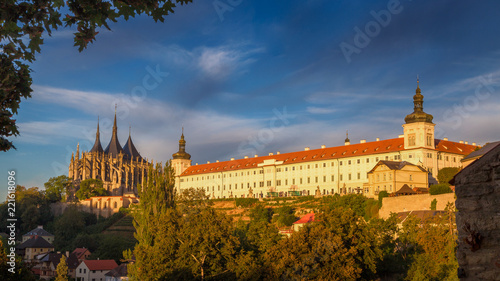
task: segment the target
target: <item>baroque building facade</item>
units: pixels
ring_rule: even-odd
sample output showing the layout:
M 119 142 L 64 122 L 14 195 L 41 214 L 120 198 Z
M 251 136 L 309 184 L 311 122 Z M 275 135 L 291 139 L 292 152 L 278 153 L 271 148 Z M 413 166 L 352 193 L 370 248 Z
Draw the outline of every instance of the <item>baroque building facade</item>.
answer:
M 478 147 L 474 144 L 470 145 L 462 141 L 458 142 L 435 138 L 433 116 L 423 111 L 423 96 L 417 82 L 417 89 L 413 98 L 414 112 L 406 116 L 402 134 L 397 138 L 369 142 L 363 140 L 353 145 L 347 137 L 344 146 L 330 147 L 322 146 L 318 150 L 307 147 L 302 151 L 287 153 L 270 153 L 266 156 L 245 157 L 241 159 L 196 165 L 191 165 L 190 155 L 186 153 L 184 135 L 179 143 L 179 152 L 173 155 L 172 164 L 177 175 L 176 184 L 176 191 L 189 188 L 202 188 L 213 198 L 250 197 L 264 197 L 270 195 L 304 195 L 362 193 L 373 198 L 380 190 L 386 190 L 390 193 L 395 191 L 396 186 L 386 186 L 383 189 L 376 179 L 369 184 L 368 174 L 379 161 L 405 161 L 423 168 L 429 175 L 430 183 L 436 179 L 439 169 L 446 167 L 461 167 L 461 160 Z
M 70 162 L 68 175 L 73 181 L 75 186 L 79 186 L 80 182 L 87 179 L 97 179 L 102 180 L 104 189 L 106 189 L 111 196 L 119 196 L 136 197 L 138 193 L 137 189 L 138 185 L 143 185 L 147 177 L 148 167 L 148 161 L 142 158 L 133 143 L 130 132 L 128 139 L 123 148 L 120 144 L 117 134 L 117 130 L 116 111 L 115 113 L 111 139 L 107 147 L 103 150 L 100 140 L 99 121 L 97 127 L 95 143 L 90 151 L 80 152 L 78 144 L 75 155 L 73 154 Z M 89 208 L 93 208 L 93 204 L 90 204 Z

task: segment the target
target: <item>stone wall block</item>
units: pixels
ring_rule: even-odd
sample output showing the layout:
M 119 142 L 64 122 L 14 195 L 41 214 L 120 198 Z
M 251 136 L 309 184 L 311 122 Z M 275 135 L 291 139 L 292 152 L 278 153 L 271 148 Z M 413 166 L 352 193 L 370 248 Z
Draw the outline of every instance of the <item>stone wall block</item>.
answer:
M 472 212 L 482 209 L 482 204 L 479 203 L 477 199 L 473 198 L 463 198 L 465 199 L 457 200 L 456 203 L 456 207 L 459 211 L 463 211 Z

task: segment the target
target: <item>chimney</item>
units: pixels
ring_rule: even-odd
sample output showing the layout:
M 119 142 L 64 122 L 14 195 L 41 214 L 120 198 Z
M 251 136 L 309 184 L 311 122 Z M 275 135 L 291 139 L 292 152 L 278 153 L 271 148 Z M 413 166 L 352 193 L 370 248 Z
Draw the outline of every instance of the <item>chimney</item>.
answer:
M 256 154 L 253 156 L 256 158 L 259 156 Z
M 362 144 L 366 143 L 366 140 L 364 139 L 362 140 L 360 140 L 361 145 Z
M 306 147 L 305 146 L 304 151 L 309 151 L 310 149 L 310 147 Z
M 442 140 L 447 141 L 448 141 L 448 138 L 446 137 Z
M 468 144 L 468 141 L 466 141 L 465 144 Z
M 248 159 L 248 156 L 244 156 L 244 159 Z
M 377 143 L 379 140 L 380 142 L 380 138 L 376 138 Z
M 324 149 L 326 148 L 326 145 L 321 145 L 321 148 Z
M 474 146 L 478 145 L 474 142 L 474 143 L 471 144 Z
M 230 162 L 231 161 L 235 160 L 235 158 L 230 158 Z
M 210 161 L 207 161 L 207 164 L 210 164 Z
M 198 165 L 198 163 L 195 163 L 195 165 Z
M 216 163 L 219 163 L 219 160 L 216 160 Z
M 345 142 L 345 146 L 351 145 L 350 144 L 350 142 Z
M 462 144 L 465 142 L 461 140 L 460 139 L 459 143 Z
M 398 135 L 398 138 L 404 138 L 404 134 L 402 135 Z
M 276 151 L 278 152 L 275 154 L 279 155 L 280 153 L 280 151 Z
M 273 153 L 269 153 L 268 155 L 271 156 L 273 156 Z

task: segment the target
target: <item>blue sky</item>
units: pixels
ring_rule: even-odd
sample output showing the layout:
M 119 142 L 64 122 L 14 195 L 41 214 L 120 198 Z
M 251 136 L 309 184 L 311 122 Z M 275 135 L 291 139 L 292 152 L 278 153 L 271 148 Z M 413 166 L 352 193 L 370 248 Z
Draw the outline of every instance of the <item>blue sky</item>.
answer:
M 307 146 L 314 148 L 342 145 L 348 129 L 351 141 L 395 138 L 401 133 L 405 115 L 413 111 L 412 97 L 415 93 L 417 73 L 425 100 L 424 111 L 434 115 L 438 137 L 482 143 L 499 140 L 500 124 L 500 26 L 500 1 L 302 1 L 195 0 L 192 4 L 180 7 L 161 24 L 142 16 L 112 24 L 112 31 L 101 30 L 96 41 L 81 53 L 73 46 L 72 29 L 60 29 L 47 38 L 33 66 L 33 94 L 31 99 L 23 100 L 17 119 L 21 135 L 13 140 L 18 149 L 1 154 L 1 181 L 6 183 L 7 171 L 17 170 L 17 184 L 41 187 L 51 177 L 66 174 L 71 155 L 79 142 L 81 150 L 89 150 L 93 144 L 98 115 L 101 121 L 101 141 L 104 148 L 109 142 L 115 103 L 118 107 L 118 134 L 122 145 L 126 142 L 130 125 L 133 141 L 143 157 L 165 162 L 177 149 L 182 125 L 193 164 L 279 151 L 283 153 L 300 150 Z M 0 197 L 6 198 L 2 189 Z

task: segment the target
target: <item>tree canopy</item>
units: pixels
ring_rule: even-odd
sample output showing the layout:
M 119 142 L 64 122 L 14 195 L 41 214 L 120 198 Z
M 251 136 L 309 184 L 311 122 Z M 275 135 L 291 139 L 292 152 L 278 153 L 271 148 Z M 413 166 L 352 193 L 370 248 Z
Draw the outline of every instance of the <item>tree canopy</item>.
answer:
M 64 175 L 60 175 L 62 176 L 54 177 L 50 178 L 44 185 L 45 189 L 45 195 L 50 202 L 55 202 L 64 201 L 65 197 L 69 190 L 72 184 L 72 180 L 68 177 Z
M 177 4 L 187 4 L 193 0 L 184 0 L 128 1 L 124 0 L 112 1 L 96 0 L 98 1 L 57 0 L 22 1 L 7 0 L 0 2 L 0 59 L 0 75 L 1 79 L 0 88 L 0 151 L 6 151 L 16 146 L 6 138 L 19 135 L 18 127 L 13 116 L 18 113 L 19 106 L 22 98 L 30 98 L 32 81 L 28 64 L 34 62 L 36 58 L 36 53 L 40 53 L 45 37 L 61 27 L 76 27 L 74 44 L 80 52 L 96 39 L 99 28 L 111 29 L 109 24 L 122 18 L 127 20 L 138 15 L 145 14 L 153 18 L 153 20 L 163 22 L 167 15 L 174 12 Z
M 438 180 L 439 184 L 445 184 L 449 185 L 449 181 L 451 181 L 456 174 L 460 171 L 460 168 L 454 167 L 445 167 L 447 168 L 443 168 L 438 171 Z
M 80 200 L 84 200 L 95 196 L 107 196 L 108 192 L 103 188 L 103 184 L 102 180 L 96 179 L 86 179 L 86 180 L 81 181 L 79 190 L 75 194 Z

